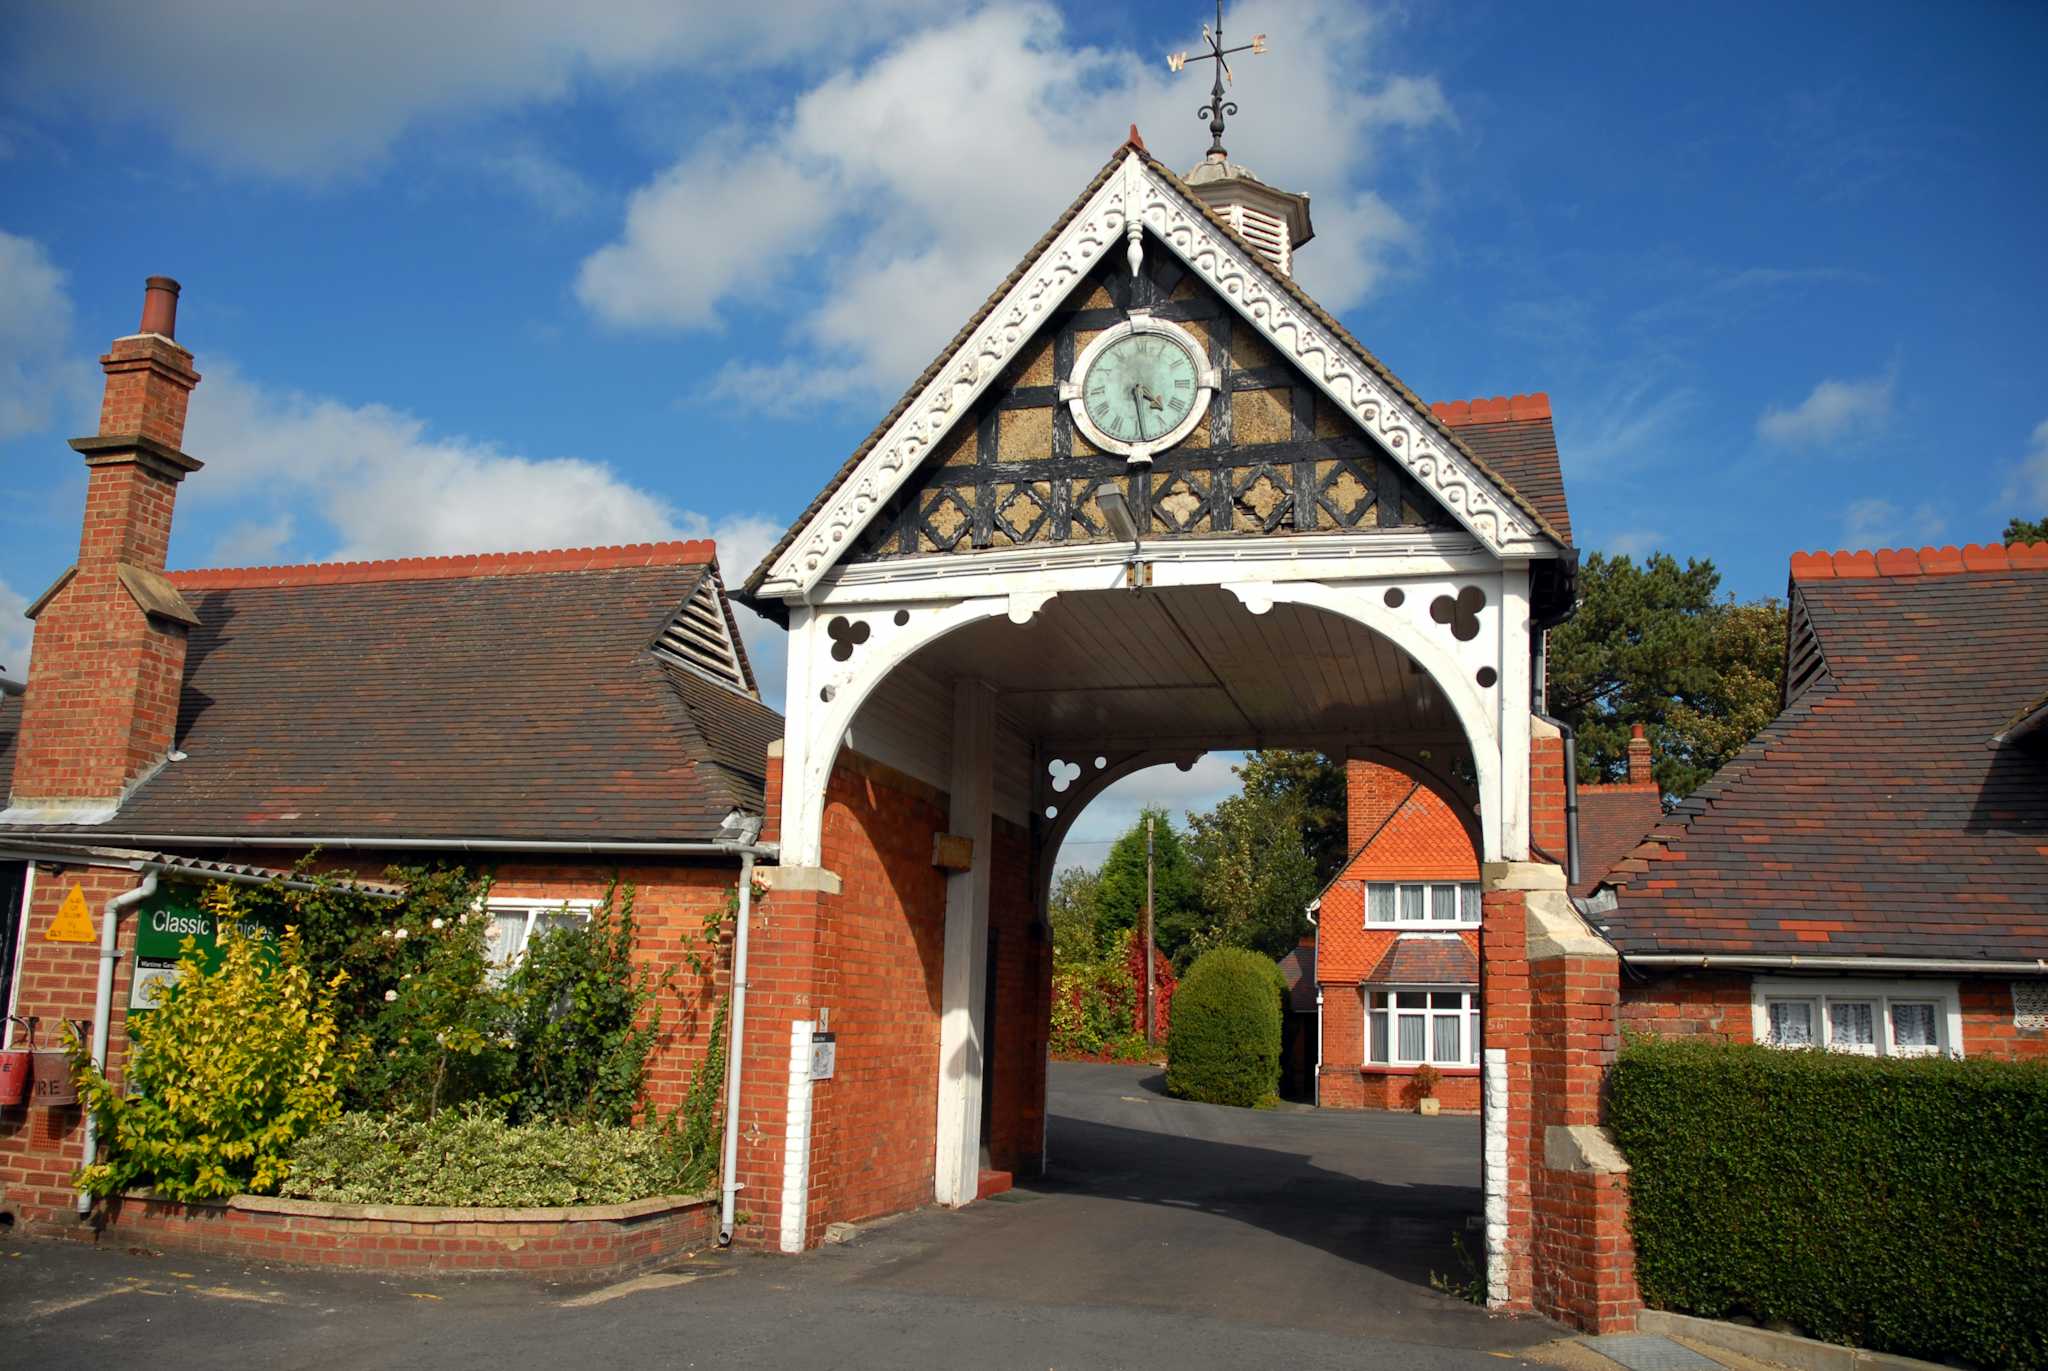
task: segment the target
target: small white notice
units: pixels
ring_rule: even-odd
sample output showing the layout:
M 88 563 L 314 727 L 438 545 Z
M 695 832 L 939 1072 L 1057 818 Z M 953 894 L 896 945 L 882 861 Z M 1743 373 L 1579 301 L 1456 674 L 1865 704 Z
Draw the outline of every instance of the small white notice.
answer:
M 812 1081 L 827 1080 L 833 1077 L 836 1065 L 836 1036 L 830 1033 L 815 1033 L 812 1038 L 810 1071 L 809 1076 Z

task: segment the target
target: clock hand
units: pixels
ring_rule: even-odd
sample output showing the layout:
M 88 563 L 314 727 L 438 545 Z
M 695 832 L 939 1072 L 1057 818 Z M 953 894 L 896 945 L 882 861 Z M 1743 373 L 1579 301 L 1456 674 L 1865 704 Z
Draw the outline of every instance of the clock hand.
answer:
M 1141 399 L 1142 389 L 1140 385 L 1134 384 L 1131 389 L 1134 405 L 1134 414 L 1140 441 L 1144 440 L 1145 436 L 1143 420 L 1144 416 L 1143 405 Z

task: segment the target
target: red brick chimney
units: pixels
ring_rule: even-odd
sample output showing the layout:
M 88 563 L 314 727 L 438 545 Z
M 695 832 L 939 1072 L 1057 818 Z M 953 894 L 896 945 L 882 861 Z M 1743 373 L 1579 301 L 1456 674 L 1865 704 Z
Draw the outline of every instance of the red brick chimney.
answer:
M 1651 746 L 1645 735 L 1645 727 L 1641 724 L 1631 725 L 1631 735 L 1627 746 L 1628 766 L 1628 779 L 1631 784 L 1654 784 L 1653 758 Z
M 174 341 L 178 283 L 166 277 L 150 277 L 139 332 L 116 340 L 101 361 L 107 376 L 98 435 L 71 441 L 89 468 L 79 559 L 27 610 L 36 627 L 7 815 L 13 821 L 101 822 L 110 817 L 127 788 L 166 759 L 173 745 L 188 629 L 198 619 L 163 575 L 177 485 L 202 464 L 180 451 L 190 392 L 199 380 L 189 352 Z
M 1380 829 L 1415 788 L 1415 781 L 1397 769 L 1372 761 L 1352 757 L 1346 761 L 1347 814 L 1346 849 L 1354 850 Z

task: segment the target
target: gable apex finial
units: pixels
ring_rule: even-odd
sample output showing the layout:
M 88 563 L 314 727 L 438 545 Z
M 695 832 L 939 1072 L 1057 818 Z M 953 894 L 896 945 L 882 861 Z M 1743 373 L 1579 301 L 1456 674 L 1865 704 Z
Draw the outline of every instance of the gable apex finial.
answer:
M 1129 127 L 1129 133 L 1125 146 L 1136 149 L 1141 152 L 1149 152 L 1136 124 L 1133 122 Z

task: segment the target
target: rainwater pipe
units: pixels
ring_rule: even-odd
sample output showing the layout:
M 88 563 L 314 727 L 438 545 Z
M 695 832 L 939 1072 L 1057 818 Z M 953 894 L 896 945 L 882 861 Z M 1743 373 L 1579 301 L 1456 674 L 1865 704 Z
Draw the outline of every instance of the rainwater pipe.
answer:
M 741 1185 L 736 1175 L 740 1120 L 743 1037 L 747 989 L 749 936 L 755 852 L 751 846 L 740 850 L 741 866 L 732 976 L 732 1001 L 728 1035 L 726 1082 L 727 1089 L 721 1170 L 722 1196 L 718 1246 L 729 1247 L 734 1237 L 736 1197 Z
M 99 958 L 95 993 L 91 1048 L 91 1061 L 96 1070 L 104 1073 L 108 1057 L 112 994 L 115 965 L 119 958 L 117 921 L 123 911 L 149 898 L 159 887 L 159 868 L 145 865 L 139 885 L 106 901 L 101 922 Z M 96 1121 L 94 1111 L 87 1109 L 84 1118 L 84 1162 L 88 1167 L 95 1162 L 97 1154 Z M 90 1213 L 93 1197 L 82 1188 L 77 1194 L 76 1211 L 82 1216 Z

